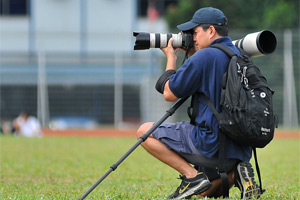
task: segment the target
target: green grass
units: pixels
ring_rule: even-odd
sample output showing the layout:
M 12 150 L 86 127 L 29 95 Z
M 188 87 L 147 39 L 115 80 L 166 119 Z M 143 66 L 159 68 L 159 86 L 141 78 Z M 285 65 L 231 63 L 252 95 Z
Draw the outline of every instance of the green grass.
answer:
M 1 174 L 0 199 L 77 199 L 91 187 L 109 168 L 115 162 L 137 141 L 133 138 L 92 138 L 70 137 L 20 138 L 8 137 L 0 136 L 1 153 Z M 86 199 L 166 199 L 177 187 L 181 182 L 177 179 L 178 173 L 149 155 L 142 147 L 138 147 L 128 158 L 97 187 L 94 190 Z M 300 152 L 299 140 L 286 139 L 282 140 L 275 140 L 267 147 L 258 151 L 258 153 L 263 181 L 263 186 L 268 190 L 263 195 L 261 199 L 299 199 L 300 183 L 299 178 Z M 239 199 L 239 191 L 235 188 L 230 191 L 231 199 Z

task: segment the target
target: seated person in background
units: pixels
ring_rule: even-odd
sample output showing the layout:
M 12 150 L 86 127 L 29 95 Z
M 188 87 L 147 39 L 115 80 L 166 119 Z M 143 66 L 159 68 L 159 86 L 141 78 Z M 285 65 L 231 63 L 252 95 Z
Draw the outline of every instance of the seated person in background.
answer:
M 36 117 L 28 115 L 29 114 L 25 112 L 21 112 L 19 116 L 13 121 L 13 125 L 15 130 L 15 134 L 18 136 L 31 137 L 41 137 L 42 135 L 41 127 L 39 122 Z

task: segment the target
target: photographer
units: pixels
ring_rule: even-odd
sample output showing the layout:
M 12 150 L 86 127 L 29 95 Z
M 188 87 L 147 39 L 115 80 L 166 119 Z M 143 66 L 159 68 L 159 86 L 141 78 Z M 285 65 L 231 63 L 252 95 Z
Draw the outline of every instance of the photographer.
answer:
M 170 199 L 175 198 L 177 199 L 188 198 L 194 195 L 213 197 L 219 197 L 223 195 L 222 183 L 220 177 L 216 171 L 219 163 L 218 156 L 219 145 L 218 134 L 219 130 L 217 121 L 214 115 L 202 97 L 196 101 L 199 105 L 197 114 L 194 125 L 188 122 L 164 123 L 157 128 L 147 140 L 141 144 L 148 152 L 161 161 L 178 171 L 182 180 L 181 184 L 174 193 L 169 196 Z M 210 44 L 221 43 L 227 46 L 236 53 L 240 55 L 238 49 L 234 47 L 231 40 L 228 36 L 227 20 L 223 12 L 215 8 L 207 7 L 196 11 L 191 21 L 185 23 L 177 26 L 181 31 L 193 31 L 194 48 L 190 50 L 190 56 L 176 72 L 175 68 L 177 58 L 176 53 L 180 48 L 173 49 L 172 45 L 173 39 L 170 39 L 168 46 L 162 49 L 167 59 L 166 70 L 158 80 L 156 85 L 156 89 L 163 94 L 166 101 L 172 101 L 199 93 L 204 93 L 211 101 L 217 109 L 219 113 L 221 109 L 219 104 L 223 75 L 227 70 L 230 59 L 227 55 L 217 48 L 208 48 Z M 240 145 L 226 137 L 226 153 L 225 168 L 228 175 L 229 186 L 232 187 L 235 182 L 241 191 L 241 198 L 259 197 L 260 193 L 250 191 L 258 186 L 255 184 L 253 170 L 250 164 L 248 163 L 251 158 L 251 147 Z M 137 133 L 138 138 L 148 131 L 154 122 L 149 122 L 142 125 L 139 129 Z

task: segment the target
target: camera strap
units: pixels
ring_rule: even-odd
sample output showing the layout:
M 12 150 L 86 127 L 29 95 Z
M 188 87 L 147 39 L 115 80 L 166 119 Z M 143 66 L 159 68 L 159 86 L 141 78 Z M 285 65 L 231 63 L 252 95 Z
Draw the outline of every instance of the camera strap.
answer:
M 182 62 L 182 66 L 183 64 L 184 63 L 187 58 L 188 60 L 188 54 L 190 49 L 188 48 L 187 48 L 184 58 Z

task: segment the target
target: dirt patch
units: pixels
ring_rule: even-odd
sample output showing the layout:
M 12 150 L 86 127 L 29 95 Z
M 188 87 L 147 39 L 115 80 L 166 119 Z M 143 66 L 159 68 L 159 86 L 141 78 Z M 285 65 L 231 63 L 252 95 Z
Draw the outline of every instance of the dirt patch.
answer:
M 290 139 L 300 139 L 300 131 L 298 130 L 276 130 L 275 133 L 275 138 L 280 138 L 285 139 L 283 138 Z
M 88 130 L 80 129 L 76 129 L 60 130 L 56 130 L 44 129 L 43 132 L 45 136 L 73 136 L 94 137 L 135 137 L 135 136 L 137 129 L 122 129 L 106 128 L 103 128 L 99 129 Z M 300 131 L 298 130 L 276 130 L 275 133 L 275 138 L 279 138 L 284 139 L 284 138 L 291 139 L 300 139 Z

